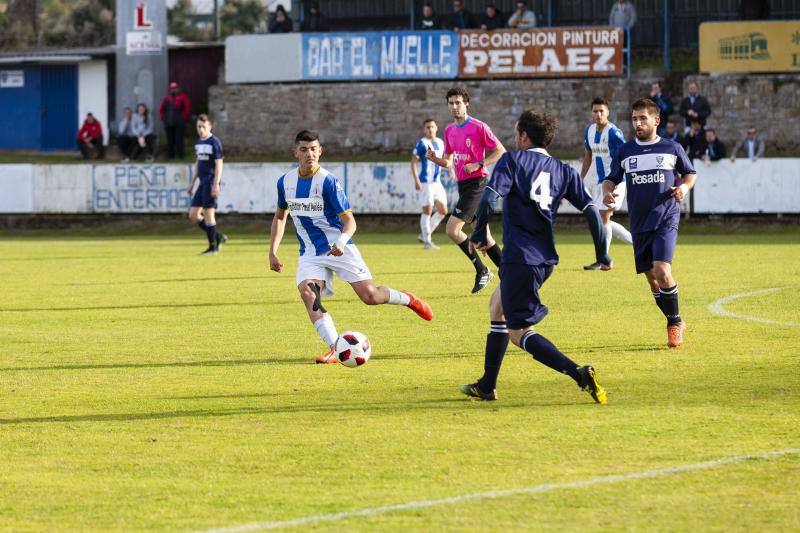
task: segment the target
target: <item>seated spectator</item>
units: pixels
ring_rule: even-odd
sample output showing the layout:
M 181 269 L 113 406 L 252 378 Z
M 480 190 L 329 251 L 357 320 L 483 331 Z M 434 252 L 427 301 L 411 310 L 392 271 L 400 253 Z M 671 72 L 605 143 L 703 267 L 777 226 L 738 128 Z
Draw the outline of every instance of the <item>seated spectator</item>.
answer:
M 320 12 L 319 2 L 315 1 L 310 3 L 308 15 L 303 21 L 301 28 L 303 32 L 327 32 L 329 29 L 327 18 Z
M 96 152 L 96 159 L 103 159 L 105 154 L 105 149 L 103 143 L 102 125 L 98 122 L 90 111 L 87 115 L 85 120 L 78 133 L 78 146 L 84 160 L 89 160 L 91 152 Z
M 662 137 L 673 141 L 679 144 L 685 148 L 684 143 L 684 137 L 679 134 L 678 128 L 678 124 L 675 120 L 671 119 L 667 121 L 667 122 L 664 134 Z
M 417 25 L 417 28 L 423 30 L 435 30 L 440 29 L 440 24 L 431 4 L 427 1 L 422 7 L 422 15 Z
M 690 158 L 693 159 L 702 157 L 706 147 L 705 132 L 698 119 L 694 118 L 691 122 L 690 130 L 686 134 L 683 145 L 685 150 Z
M 613 4 L 613 5 L 609 15 L 609 26 L 618 27 L 630 29 L 634 27 L 637 19 L 636 9 L 632 2 L 628 0 L 619 0 Z
M 741 0 L 739 10 L 739 18 L 742 20 L 763 20 L 769 18 L 770 12 L 769 0 Z
M 123 110 L 123 118 L 120 120 L 117 132 L 117 144 L 122 157 L 122 162 L 125 163 L 129 162 L 131 156 L 136 143 L 136 137 L 133 133 L 133 123 L 132 125 L 133 114 L 131 108 L 126 106 Z
M 508 28 L 527 29 L 531 29 L 536 27 L 536 17 L 534 12 L 527 8 L 526 2 L 520 0 L 516 2 L 516 9 L 508 21 Z
M 456 32 L 462 29 L 471 29 L 476 28 L 476 24 L 473 15 L 463 7 L 463 0 L 453 0 L 453 12 L 450 14 L 448 28 Z
M 489 3 L 486 7 L 485 13 L 481 19 L 481 29 L 488 30 L 493 30 L 503 28 L 505 24 L 502 15 L 498 9 L 493 3 Z
M 660 124 L 657 130 L 658 135 L 663 137 L 665 132 L 669 117 L 673 112 L 673 107 L 671 103 L 669 95 L 663 90 L 659 81 L 651 83 L 651 88 L 649 98 L 655 102 L 659 108 L 660 112 Z
M 293 26 L 292 19 L 287 14 L 283 5 L 279 3 L 274 13 L 271 17 L 268 26 L 268 33 L 289 33 L 293 31 Z
M 687 131 L 691 126 L 691 121 L 696 118 L 704 128 L 707 119 L 711 114 L 710 106 L 706 98 L 697 94 L 697 84 L 691 81 L 688 85 L 688 95 L 682 100 L 679 108 L 679 112 L 685 119 L 685 123 Z
M 757 132 L 756 128 L 751 126 L 747 130 L 746 136 L 738 143 L 736 145 L 731 155 L 731 161 L 735 163 L 736 156 L 740 149 L 744 148 L 747 154 L 747 156 L 753 163 L 763 156 L 765 149 L 765 144 L 757 136 Z
M 705 131 L 705 149 L 703 155 L 704 162 L 709 163 L 713 161 L 718 161 L 726 156 L 726 151 L 725 146 L 716 136 L 714 128 L 707 128 Z
M 131 159 L 135 160 L 139 158 L 146 148 L 147 154 L 147 162 L 152 162 L 154 159 L 154 150 L 156 137 L 153 131 L 153 120 L 148 108 L 144 103 L 137 104 L 137 111 L 133 118 L 132 125 L 133 133 L 136 138 L 136 144 Z

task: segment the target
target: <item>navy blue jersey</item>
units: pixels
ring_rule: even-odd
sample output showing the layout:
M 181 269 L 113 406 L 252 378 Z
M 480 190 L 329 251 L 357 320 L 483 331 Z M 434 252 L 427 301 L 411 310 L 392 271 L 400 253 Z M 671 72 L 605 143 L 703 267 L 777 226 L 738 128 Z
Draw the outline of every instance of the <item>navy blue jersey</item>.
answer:
M 213 180 L 215 172 L 215 161 L 223 158 L 222 145 L 218 137 L 212 135 L 205 139 L 197 139 L 195 146 L 195 150 L 197 159 L 198 175 L 201 182 L 209 182 Z
M 503 197 L 503 264 L 554 265 L 559 262 L 555 247 L 553 228 L 557 210 L 563 197 L 581 211 L 592 203 L 578 172 L 568 165 L 550 156 L 544 149 L 535 149 L 506 152 L 497 163 L 487 186 Z
M 645 143 L 635 139 L 624 144 L 612 159 L 611 173 L 607 179 L 616 184 L 620 183 L 624 178 L 626 182 L 629 214 L 632 234 L 651 231 L 663 226 L 678 226 L 680 214 L 680 205 L 671 195 L 671 187 L 680 186 L 681 175 L 694 174 L 695 170 L 684 149 L 674 141 L 657 137 L 656 140 Z

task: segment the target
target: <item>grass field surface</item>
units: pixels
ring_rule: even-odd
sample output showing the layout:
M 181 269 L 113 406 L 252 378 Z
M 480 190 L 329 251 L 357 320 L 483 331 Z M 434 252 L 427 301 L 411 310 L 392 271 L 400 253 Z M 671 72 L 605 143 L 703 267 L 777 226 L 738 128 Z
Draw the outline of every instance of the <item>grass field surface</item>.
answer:
M 412 233 L 369 233 L 363 226 L 355 238 L 377 281 L 427 298 L 437 317 L 429 324 L 401 306 L 365 307 L 341 280 L 327 306 L 338 328 L 366 332 L 374 347 L 371 361 L 357 369 L 311 363 L 325 349 L 306 316 L 294 286 L 297 244 L 288 231 L 280 255 L 287 267 L 281 275 L 266 270 L 266 219 L 262 235 L 225 229 L 232 239 L 217 258 L 197 257 L 205 244 L 200 232 L 169 235 L 93 236 L 89 233 L 5 235 L 0 242 L 3 301 L 0 311 L 0 530 L 202 530 L 249 525 L 258 530 L 299 519 L 285 528 L 327 531 L 693 530 L 800 531 L 800 234 L 800 230 L 711 234 L 698 227 L 681 234 L 674 266 L 682 312 L 689 326 L 682 349 L 667 350 L 665 324 L 642 277 L 635 276 L 631 248 L 614 242 L 615 269 L 609 272 L 583 272 L 593 253 L 588 234 L 571 229 L 557 234 L 561 263 L 541 293 L 551 313 L 537 329 L 579 363 L 594 365 L 609 395 L 609 405 L 598 406 L 572 383 L 511 346 L 500 377 L 497 402 L 480 403 L 461 396 L 456 386 L 481 376 L 489 294 L 469 295 L 473 277 L 464 256 L 437 233 L 441 251 L 424 251 Z M 644 476 L 640 473 L 734 457 L 708 467 Z M 711 312 L 714 302 L 737 295 L 720 306 L 728 315 Z M 424 505 L 381 509 L 413 501 Z

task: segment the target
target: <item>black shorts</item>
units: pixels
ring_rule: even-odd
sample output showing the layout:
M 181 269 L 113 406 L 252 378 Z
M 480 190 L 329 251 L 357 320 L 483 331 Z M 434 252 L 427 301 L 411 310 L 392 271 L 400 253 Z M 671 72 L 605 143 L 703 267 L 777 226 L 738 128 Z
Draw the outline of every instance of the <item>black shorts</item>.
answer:
M 483 178 L 471 178 L 458 182 L 458 187 L 459 197 L 452 214 L 454 216 L 467 223 L 472 223 L 476 217 L 476 211 L 481 197 L 488 181 L 484 176 Z
M 212 182 L 203 182 L 201 181 L 191 201 L 191 207 L 213 208 L 217 209 L 217 199 L 211 195 Z
M 653 231 L 634 233 L 632 235 L 636 269 L 637 274 L 648 272 L 653 268 L 654 261 L 660 261 L 671 263 L 673 258 L 678 236 L 678 228 L 674 226 L 662 226 Z
M 503 263 L 500 268 L 501 281 L 500 285 L 502 305 L 508 328 L 513 329 L 523 329 L 541 322 L 548 313 L 548 308 L 541 302 L 538 291 L 554 270 L 554 265 L 535 265 L 507 264 Z

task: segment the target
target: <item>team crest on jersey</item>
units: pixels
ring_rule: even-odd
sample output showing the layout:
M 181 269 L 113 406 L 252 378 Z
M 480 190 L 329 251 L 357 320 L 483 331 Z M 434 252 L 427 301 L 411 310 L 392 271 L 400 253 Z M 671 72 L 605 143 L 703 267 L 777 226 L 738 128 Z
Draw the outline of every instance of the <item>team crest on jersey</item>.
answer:
M 629 159 L 629 170 L 633 170 L 637 169 L 637 158 L 635 157 L 633 157 Z
M 467 138 L 466 140 L 466 144 L 467 148 L 470 148 L 471 146 L 471 139 Z
M 656 156 L 656 163 L 658 168 L 660 168 L 662 165 L 664 160 L 664 156 Z

